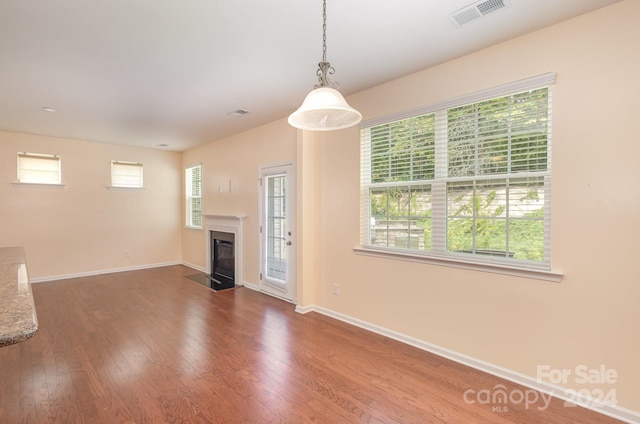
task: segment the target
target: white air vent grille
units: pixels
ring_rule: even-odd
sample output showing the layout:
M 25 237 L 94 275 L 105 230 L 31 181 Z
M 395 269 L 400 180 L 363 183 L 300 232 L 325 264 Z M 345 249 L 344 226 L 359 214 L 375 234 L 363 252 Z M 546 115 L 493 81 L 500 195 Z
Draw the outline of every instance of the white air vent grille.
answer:
M 481 0 L 465 7 L 449 15 L 450 20 L 458 27 L 467 24 L 496 11 L 511 5 L 510 4 L 509 0 Z
M 476 5 L 477 9 L 483 14 L 481 15 L 486 15 L 497 10 L 505 7 L 504 0 L 488 0 L 483 2 Z

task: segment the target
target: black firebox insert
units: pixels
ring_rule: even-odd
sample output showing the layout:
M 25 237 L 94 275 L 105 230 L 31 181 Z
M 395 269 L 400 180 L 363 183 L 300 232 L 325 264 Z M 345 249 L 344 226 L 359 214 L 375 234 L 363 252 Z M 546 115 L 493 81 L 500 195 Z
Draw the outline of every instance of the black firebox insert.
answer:
M 234 247 L 235 239 L 235 235 L 231 233 L 215 231 L 210 231 L 211 255 L 211 273 L 210 277 L 212 281 L 211 288 L 215 290 L 221 290 L 235 287 L 235 252 Z

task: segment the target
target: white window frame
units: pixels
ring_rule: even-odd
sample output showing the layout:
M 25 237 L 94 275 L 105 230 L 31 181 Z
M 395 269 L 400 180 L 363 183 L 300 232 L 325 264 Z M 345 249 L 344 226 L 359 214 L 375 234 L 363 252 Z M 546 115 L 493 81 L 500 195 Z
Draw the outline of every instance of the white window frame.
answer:
M 19 185 L 49 187 L 63 187 L 62 183 L 61 166 L 61 159 L 58 155 L 34 153 L 21 152 L 17 154 L 17 182 L 13 185 Z
M 117 189 L 144 189 L 143 170 L 143 164 L 138 162 L 134 162 L 115 160 L 111 160 L 111 184 L 110 188 Z
M 361 156 L 361 217 L 360 222 L 361 246 L 353 250 L 358 254 L 428 263 L 535 278 L 552 281 L 560 281 L 562 274 L 551 270 L 550 261 L 550 214 L 551 152 L 551 87 L 555 80 L 555 73 L 548 73 L 543 75 L 485 90 L 445 102 L 393 115 L 365 121 L 360 125 L 362 149 Z M 536 89 L 548 87 L 549 117 L 549 130 L 547 142 L 547 169 L 543 172 L 537 172 L 535 176 L 544 179 L 544 260 L 539 262 L 515 260 L 507 257 L 499 258 L 478 254 L 462 254 L 447 252 L 447 184 L 456 179 L 447 178 L 446 154 L 447 146 L 446 116 L 449 109 Z M 425 182 L 421 180 L 372 184 L 371 179 L 371 166 L 370 129 L 376 126 L 405 119 L 435 113 L 435 120 L 441 124 L 435 126 L 435 161 L 434 178 Z M 421 250 L 412 245 L 409 237 L 406 246 L 397 247 L 373 245 L 371 241 L 372 224 L 371 201 L 370 194 L 372 188 L 425 186 L 430 185 L 432 214 L 430 219 L 436 224 L 431 227 L 433 232 L 431 250 Z M 479 180 L 484 178 L 477 175 L 469 178 Z M 502 175 L 488 178 L 506 178 Z
M 186 228 L 197 229 L 203 229 L 202 214 L 202 190 L 203 186 L 202 171 L 202 164 L 197 164 L 185 168 L 185 222 Z M 193 187 L 193 171 L 199 168 L 200 176 L 200 188 L 199 193 L 197 193 L 198 189 Z M 199 212 L 195 205 L 196 201 L 199 201 Z M 195 211 L 197 215 L 193 215 Z

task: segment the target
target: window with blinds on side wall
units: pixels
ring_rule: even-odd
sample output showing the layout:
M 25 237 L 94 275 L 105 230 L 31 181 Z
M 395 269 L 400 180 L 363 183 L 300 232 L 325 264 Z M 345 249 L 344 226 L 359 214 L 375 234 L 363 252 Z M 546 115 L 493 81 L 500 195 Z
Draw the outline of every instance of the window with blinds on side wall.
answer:
M 201 165 L 197 165 L 185 169 L 185 182 L 186 204 L 186 226 L 194 228 L 202 228 L 202 169 Z
M 61 161 L 59 156 L 46 154 L 27 153 L 17 153 L 17 177 L 19 183 L 36 184 L 45 184 L 56 185 L 61 184 Z
M 492 263 L 533 269 L 550 269 L 549 217 L 551 173 L 551 86 L 555 79 L 555 74 L 546 74 L 394 117 L 365 122 L 361 127 L 361 245 L 366 248 L 463 261 Z
M 143 166 L 141 163 L 120 161 L 113 160 L 115 161 L 111 161 L 111 186 L 121 188 L 143 188 Z

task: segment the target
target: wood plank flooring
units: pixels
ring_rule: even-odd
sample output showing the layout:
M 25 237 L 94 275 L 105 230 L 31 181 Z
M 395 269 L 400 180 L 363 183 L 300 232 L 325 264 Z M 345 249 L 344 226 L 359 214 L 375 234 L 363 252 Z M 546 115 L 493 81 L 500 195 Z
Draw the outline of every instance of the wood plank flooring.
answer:
M 155 423 L 559 423 L 613 423 L 617 421 L 585 409 L 565 406 L 557 399 L 542 411 L 542 400 L 526 409 L 524 403 L 496 405 L 464 402 L 465 390 L 492 389 L 502 384 L 507 392 L 527 389 L 414 348 L 315 313 L 297 315 L 292 305 L 245 288 L 214 292 L 184 277 L 194 271 L 182 266 L 167 267 L 35 284 L 33 289 L 40 327 L 35 337 L 20 344 L 0 348 L 0 423 Z

